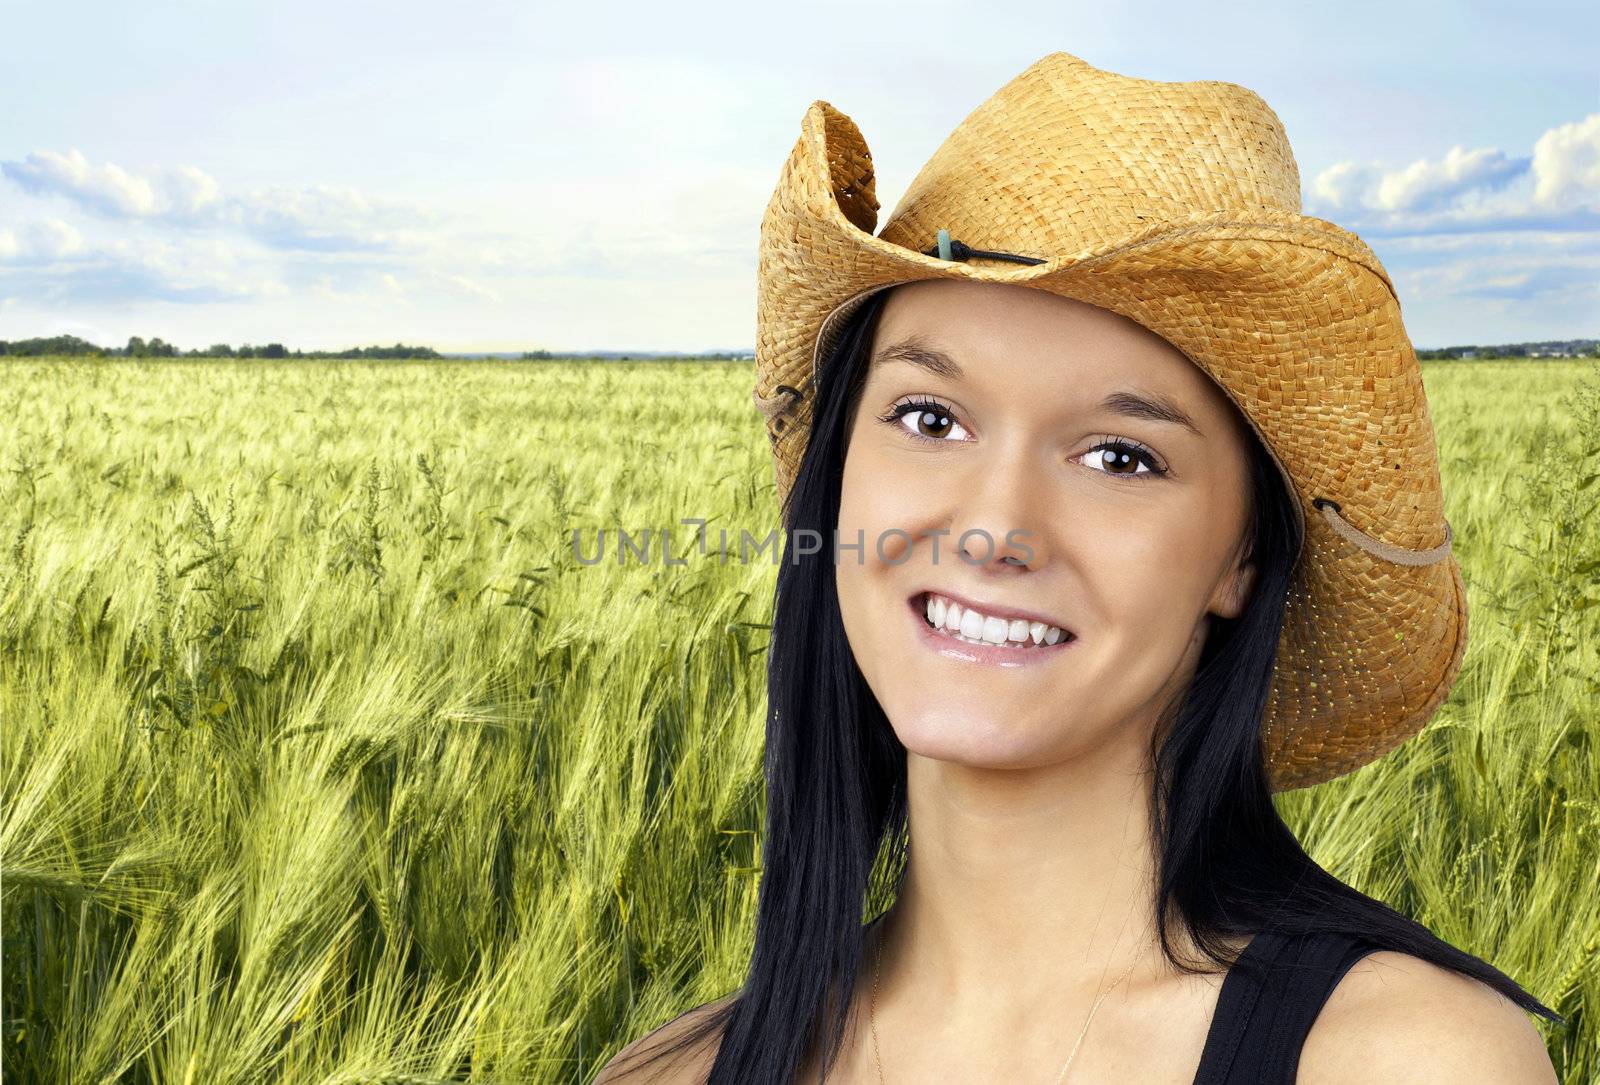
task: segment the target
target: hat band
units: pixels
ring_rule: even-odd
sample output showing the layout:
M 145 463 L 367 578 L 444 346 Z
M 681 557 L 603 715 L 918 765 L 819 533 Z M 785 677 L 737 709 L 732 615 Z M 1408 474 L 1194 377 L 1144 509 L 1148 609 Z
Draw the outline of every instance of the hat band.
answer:
M 1390 563 L 1408 566 L 1427 566 L 1442 560 L 1451 552 L 1452 532 L 1449 522 L 1445 520 L 1445 536 L 1442 543 L 1428 550 L 1418 551 L 1398 547 L 1368 535 L 1353 526 L 1340 515 L 1340 505 L 1328 499 L 1317 496 L 1311 503 L 1321 511 L 1336 534 L 1364 551 Z

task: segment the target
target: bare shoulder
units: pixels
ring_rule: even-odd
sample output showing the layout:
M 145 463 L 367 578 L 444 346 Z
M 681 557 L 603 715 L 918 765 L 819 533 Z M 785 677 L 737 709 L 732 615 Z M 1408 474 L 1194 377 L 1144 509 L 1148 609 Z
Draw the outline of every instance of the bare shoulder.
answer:
M 1357 1082 L 1382 1081 L 1396 1085 L 1434 1085 L 1438 1083 L 1526 1083 L 1530 1085 L 1556 1085 L 1557 1079 L 1543 1040 L 1528 1013 L 1494 989 L 1475 979 L 1402 952 L 1378 950 L 1357 961 L 1337 984 L 1306 1037 L 1297 1076 L 1298 1085 L 1352 1085 Z
M 659 1048 L 670 1044 L 689 1032 L 707 1016 L 734 1000 L 740 992 L 736 991 L 721 999 L 691 1009 L 623 1048 L 601 1070 L 590 1085 L 701 1085 L 708 1075 L 720 1046 L 720 1038 L 714 1034 L 699 1042 L 645 1064 L 642 1060 Z

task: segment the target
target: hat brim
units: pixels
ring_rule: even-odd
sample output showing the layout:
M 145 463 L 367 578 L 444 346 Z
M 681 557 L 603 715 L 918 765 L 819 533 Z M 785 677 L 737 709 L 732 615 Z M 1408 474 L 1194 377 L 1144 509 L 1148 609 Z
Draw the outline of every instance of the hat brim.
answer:
M 755 397 L 766 415 L 781 499 L 787 493 L 809 437 L 815 366 L 827 357 L 844 317 L 876 290 L 923 279 L 948 278 L 1026 286 L 1099 306 L 1133 320 L 1176 346 L 1229 396 L 1268 449 L 1288 484 L 1304 537 L 1288 599 L 1261 741 L 1275 792 L 1312 785 L 1367 764 L 1418 732 L 1445 699 L 1461 666 L 1467 638 L 1467 600 L 1458 563 L 1450 552 L 1425 564 L 1396 563 L 1352 542 L 1312 501 L 1332 501 L 1346 524 L 1395 553 L 1427 553 L 1449 542 L 1433 433 L 1418 362 L 1404 329 L 1392 282 L 1361 239 L 1322 219 L 1275 210 L 1207 212 L 1178 221 L 1157 221 L 1074 254 L 1047 255 L 1040 265 L 940 260 L 871 233 L 876 214 L 865 142 L 850 119 L 822 101 L 813 104 L 761 224 Z

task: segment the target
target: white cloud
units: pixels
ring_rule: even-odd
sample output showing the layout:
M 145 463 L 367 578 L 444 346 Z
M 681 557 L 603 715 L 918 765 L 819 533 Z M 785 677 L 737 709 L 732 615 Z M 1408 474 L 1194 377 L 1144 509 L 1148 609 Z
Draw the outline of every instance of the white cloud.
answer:
M 1442 264 L 1413 269 L 1394 275 L 1407 304 L 1418 305 L 1437 301 L 1479 298 L 1526 302 L 1535 298 L 1546 304 L 1587 304 L 1592 311 L 1600 311 L 1600 255 L 1576 255 L 1559 260 L 1537 253 L 1515 254 L 1503 253 L 1492 256 L 1458 259 Z
M 316 185 L 300 189 L 277 187 L 259 190 L 240 198 L 225 200 L 217 212 L 217 219 L 276 247 L 339 251 L 400 249 L 419 243 L 420 235 L 414 224 L 436 224 L 441 217 L 433 210 L 408 203 L 369 196 L 350 186 Z
M 301 289 L 305 293 L 325 301 L 338 303 L 344 305 L 352 305 L 368 300 L 364 291 L 350 282 L 348 276 L 337 276 L 329 272 L 321 272 L 314 275 L 309 283 L 305 284 Z
M 771 170 L 721 165 L 651 186 L 625 174 L 532 176 L 516 193 L 518 213 L 470 202 L 444 210 L 388 199 L 354 187 L 328 184 L 280 185 L 235 192 L 197 165 L 134 169 L 92 160 L 76 148 L 66 153 L 43 151 L 0 164 L 16 211 L 26 202 L 52 200 L 68 204 L 63 217 L 0 233 L 0 293 L 56 311 L 167 302 L 193 310 L 218 302 L 258 303 L 278 296 L 311 309 L 369 314 L 361 319 L 401 326 L 401 313 L 425 323 L 443 320 L 443 312 L 473 313 L 456 324 L 473 329 L 520 323 L 563 281 L 654 291 L 682 281 L 749 283 L 753 275 L 760 217 L 775 180 Z M 623 109 L 628 97 L 615 97 L 603 77 L 618 70 L 599 66 L 588 70 L 589 113 Z
M 51 150 L 35 151 L 22 160 L 0 162 L 0 171 L 27 191 L 37 195 L 59 194 L 68 197 L 83 206 L 114 217 L 147 217 L 166 213 L 170 205 L 165 180 L 139 177 L 112 163 L 94 165 L 74 147 L 64 155 Z
M 1396 171 L 1374 162 L 1341 162 L 1320 172 L 1310 184 L 1306 213 L 1331 218 L 1360 234 L 1389 235 L 1511 229 L 1600 230 L 1600 113 L 1543 132 L 1528 158 L 1513 158 L 1498 149 L 1453 147 L 1439 160 L 1420 159 Z
M 23 159 L 0 162 L 0 172 L 33 196 L 61 198 L 106 219 L 176 226 L 194 230 L 236 231 L 276 248 L 327 251 L 378 251 L 403 249 L 419 242 L 418 228 L 437 224 L 442 216 L 431 209 L 410 202 L 369 195 L 349 186 L 315 185 L 299 189 L 277 186 L 236 194 L 225 193 L 217 180 L 196 166 L 182 164 L 139 175 L 113 163 L 92 163 L 76 147 L 63 154 L 48 150 L 31 152 Z
M 1565 124 L 1544 133 L 1534 145 L 1533 170 L 1536 180 L 1533 199 L 1539 206 L 1557 210 L 1573 207 L 1596 208 L 1600 203 L 1600 113 L 1595 113 L 1581 121 Z
M 15 296 L 49 304 L 157 300 L 190 303 L 253 299 L 282 295 L 287 289 L 272 262 L 239 255 L 229 244 L 213 239 L 185 239 L 175 242 L 149 238 L 86 242 L 74 227 L 55 219 L 26 227 L 20 235 L 0 231 L 0 287 Z
M 69 258 L 81 253 L 85 248 L 83 236 L 73 225 L 58 218 L 50 218 L 26 223 L 18 229 L 0 229 L 0 263 L 29 264 L 46 263 Z
M 551 210 L 513 234 L 500 229 L 452 237 L 453 257 L 493 276 L 651 281 L 670 277 L 741 274 L 754 275 L 761 216 L 776 177 L 768 171 L 721 167 L 706 171 L 692 181 L 641 186 L 636 179 L 596 177 L 579 179 L 545 178 L 530 184 L 526 198 L 529 207 Z
M 492 274 L 461 247 L 461 216 L 339 184 L 275 185 L 235 193 L 193 164 L 140 170 L 91 160 L 75 147 L 68 152 L 40 151 L 0 164 L 12 197 L 0 216 L 0 294 L 22 304 L 65 313 L 93 306 L 108 307 L 167 303 L 192 309 L 222 303 L 244 303 L 258 307 L 275 299 L 291 299 L 309 307 L 371 313 L 426 312 L 441 304 L 481 307 L 506 300 Z M 26 201 L 65 202 L 63 217 L 41 217 L 19 224 Z M 517 241 L 490 217 L 482 234 L 487 248 L 498 252 Z
M 502 295 L 497 291 L 483 285 L 463 275 L 456 274 L 448 276 L 448 281 L 459 291 L 465 295 L 477 297 L 498 303 L 502 301 Z
M 1364 192 L 1372 187 L 1374 176 L 1380 173 L 1382 167 L 1377 164 L 1361 164 L 1347 161 L 1335 164 L 1319 173 L 1312 181 L 1311 192 L 1318 202 L 1330 208 L 1339 210 L 1360 205 Z
M 1469 151 L 1456 145 L 1439 161 L 1418 160 L 1402 170 L 1382 177 L 1376 186 L 1377 205 L 1384 210 L 1401 211 L 1423 210 L 1439 206 L 1474 189 L 1494 189 L 1526 170 L 1527 163 L 1514 161 L 1497 149 L 1482 148 Z
M 166 175 L 166 190 L 171 206 L 184 215 L 194 216 L 220 203 L 222 198 L 220 188 L 216 180 L 198 168 L 188 165 L 178 165 Z

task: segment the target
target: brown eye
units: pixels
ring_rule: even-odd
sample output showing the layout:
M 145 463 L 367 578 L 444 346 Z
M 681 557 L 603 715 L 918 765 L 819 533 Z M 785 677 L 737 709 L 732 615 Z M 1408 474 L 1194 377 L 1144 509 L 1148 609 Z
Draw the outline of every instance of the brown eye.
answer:
M 1101 451 L 1101 462 L 1103 467 L 1111 473 L 1137 473 L 1140 464 L 1136 456 L 1131 452 L 1114 448 L 1106 448 Z
M 952 420 L 944 412 L 929 410 L 915 411 L 915 423 L 921 435 L 938 439 L 942 439 L 953 425 Z
M 934 442 L 957 441 L 965 439 L 966 432 L 949 409 L 940 404 L 929 401 L 916 401 L 899 404 L 879 420 L 898 426 L 917 439 Z M 952 432 L 963 435 L 952 438 Z
M 1158 477 L 1167 473 L 1151 452 L 1143 447 L 1125 440 L 1105 439 L 1078 458 L 1097 470 L 1110 475 L 1130 477 Z

